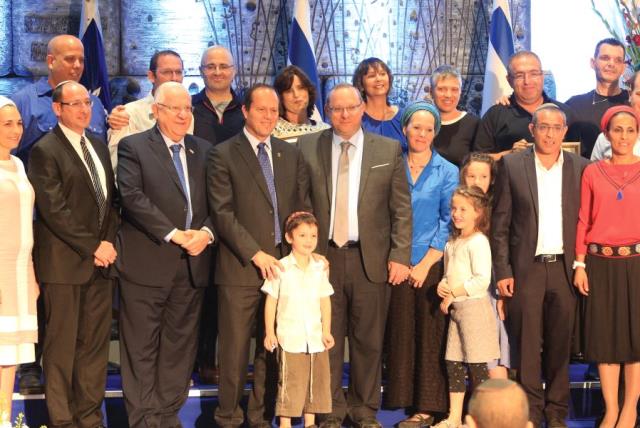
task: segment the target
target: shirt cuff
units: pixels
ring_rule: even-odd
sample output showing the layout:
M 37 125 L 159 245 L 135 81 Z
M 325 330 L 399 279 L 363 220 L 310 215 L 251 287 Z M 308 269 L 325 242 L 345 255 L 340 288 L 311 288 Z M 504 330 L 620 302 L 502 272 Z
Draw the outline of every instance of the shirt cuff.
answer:
M 170 242 L 173 237 L 178 230 L 179 229 L 175 228 L 167 234 L 164 238 L 165 242 Z
M 205 226 L 203 226 L 200 230 L 207 232 L 209 235 L 210 239 L 208 243 L 208 245 L 212 244 L 213 243 L 215 239 L 213 234 L 209 228 Z

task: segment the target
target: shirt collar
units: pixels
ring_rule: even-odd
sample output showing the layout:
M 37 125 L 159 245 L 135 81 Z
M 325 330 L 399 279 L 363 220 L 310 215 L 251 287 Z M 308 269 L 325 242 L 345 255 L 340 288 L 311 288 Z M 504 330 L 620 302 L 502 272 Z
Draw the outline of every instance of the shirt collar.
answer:
M 158 126 L 157 128 L 161 135 L 168 149 L 171 150 L 171 146 L 175 144 L 180 144 L 184 150 L 185 147 L 184 138 L 184 136 L 180 141 L 176 142 L 175 142 L 168 137 L 164 134 L 162 132 Z
M 314 260 L 313 256 L 310 257 L 309 264 L 308 264 L 306 269 L 302 268 L 298 263 L 296 258 L 295 257 L 291 251 L 286 257 L 281 260 L 285 266 L 294 266 L 303 272 L 313 267 L 317 264 L 322 262 Z
M 81 137 L 84 137 L 86 141 L 87 138 L 84 132 L 81 134 L 79 134 L 67 127 L 62 124 L 63 123 L 57 122 L 66 138 L 71 142 L 75 144 L 80 144 Z
M 35 83 L 35 87 L 37 95 L 41 97 L 42 96 L 48 95 L 50 96 L 53 90 L 50 85 L 47 77 L 43 77 Z
M 358 130 L 348 141 L 354 146 L 359 149 L 363 147 L 364 141 L 364 134 L 362 128 L 359 128 Z M 332 143 L 339 148 L 341 143 L 347 140 L 338 135 L 334 132 L 332 132 Z
M 246 137 L 250 143 L 256 153 L 258 150 L 258 144 L 262 143 L 262 142 L 266 143 L 266 147 L 268 151 L 271 151 L 271 141 L 270 136 L 268 137 L 263 141 L 259 139 L 249 132 L 246 127 L 243 127 L 243 132 Z
M 562 149 L 561 148 L 560 153 L 558 158 L 556 161 L 549 170 L 550 170 L 556 167 L 556 166 L 561 168 L 563 166 L 564 160 L 564 153 L 563 155 L 564 150 Z M 532 148 L 534 155 L 535 163 L 536 167 L 542 168 L 543 170 L 548 171 L 546 167 L 544 167 L 544 166 L 540 160 L 536 151 L 535 152 L 535 148 L 536 147 Z

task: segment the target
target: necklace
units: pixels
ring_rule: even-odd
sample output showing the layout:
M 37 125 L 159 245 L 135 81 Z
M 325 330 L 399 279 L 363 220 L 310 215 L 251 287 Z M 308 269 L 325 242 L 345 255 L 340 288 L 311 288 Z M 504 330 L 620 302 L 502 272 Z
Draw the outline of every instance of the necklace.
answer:
M 594 90 L 592 98 L 592 105 L 594 105 L 599 104 L 603 102 L 608 101 L 608 97 L 606 96 L 604 96 L 604 97 L 600 95 Z M 604 98 L 597 100 L 596 99 L 596 95 L 597 95 Z
M 603 166 L 603 162 L 597 162 L 596 165 L 600 171 L 611 185 L 617 190 L 616 199 L 621 201 L 623 198 L 623 191 L 625 187 L 637 180 L 640 176 L 640 170 L 633 176 L 628 180 L 622 183 L 623 184 L 618 184 L 606 171 Z

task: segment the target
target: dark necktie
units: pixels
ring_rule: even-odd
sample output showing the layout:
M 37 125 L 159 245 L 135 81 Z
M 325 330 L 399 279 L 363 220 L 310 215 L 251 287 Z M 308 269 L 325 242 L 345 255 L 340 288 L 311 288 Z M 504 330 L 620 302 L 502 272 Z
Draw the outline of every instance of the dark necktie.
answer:
M 95 193 L 99 211 L 99 228 L 101 228 L 104 218 L 106 210 L 106 200 L 96 166 L 86 144 L 84 136 L 81 136 L 80 143 L 81 148 L 85 162 L 89 170 L 91 177 Z
M 349 219 L 348 215 L 349 209 L 349 156 L 348 151 L 351 145 L 350 142 L 345 141 L 341 143 L 341 151 L 338 162 L 338 169 L 336 187 L 336 192 L 333 231 L 333 240 L 338 247 L 342 247 L 348 240 L 349 231 L 348 228 Z
M 185 229 L 189 229 L 191 226 L 192 216 L 190 200 L 190 196 L 186 184 L 186 180 L 184 171 L 180 157 L 180 151 L 183 147 L 179 144 L 172 144 L 170 148 L 173 154 L 172 159 L 175 167 L 185 196 L 187 201 L 187 213 L 185 225 Z
M 278 206 L 273 173 L 270 161 L 266 149 L 266 144 L 263 142 L 258 144 L 258 158 L 268 189 L 273 207 L 274 217 L 275 245 L 281 244 L 281 232 L 278 211 Z

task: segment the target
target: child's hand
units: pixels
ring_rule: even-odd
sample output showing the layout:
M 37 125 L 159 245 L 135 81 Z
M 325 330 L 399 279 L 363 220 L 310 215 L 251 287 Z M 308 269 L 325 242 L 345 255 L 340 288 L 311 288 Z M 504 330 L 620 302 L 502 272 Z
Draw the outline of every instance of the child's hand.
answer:
M 269 352 L 273 352 L 276 348 L 278 346 L 278 342 L 277 337 L 273 334 L 269 334 L 267 333 L 264 340 L 264 345 L 265 349 Z
M 448 284 L 445 280 L 442 280 L 438 285 L 437 289 L 437 293 L 439 297 L 444 298 L 450 295 L 451 291 L 451 289 Z
M 322 341 L 326 349 L 326 350 L 330 350 L 335 344 L 335 341 L 331 333 L 323 333 L 322 337 Z
M 448 312 L 449 308 L 453 301 L 453 297 L 450 294 L 446 297 L 445 297 L 441 303 L 440 308 L 441 310 L 445 315 L 449 313 Z

